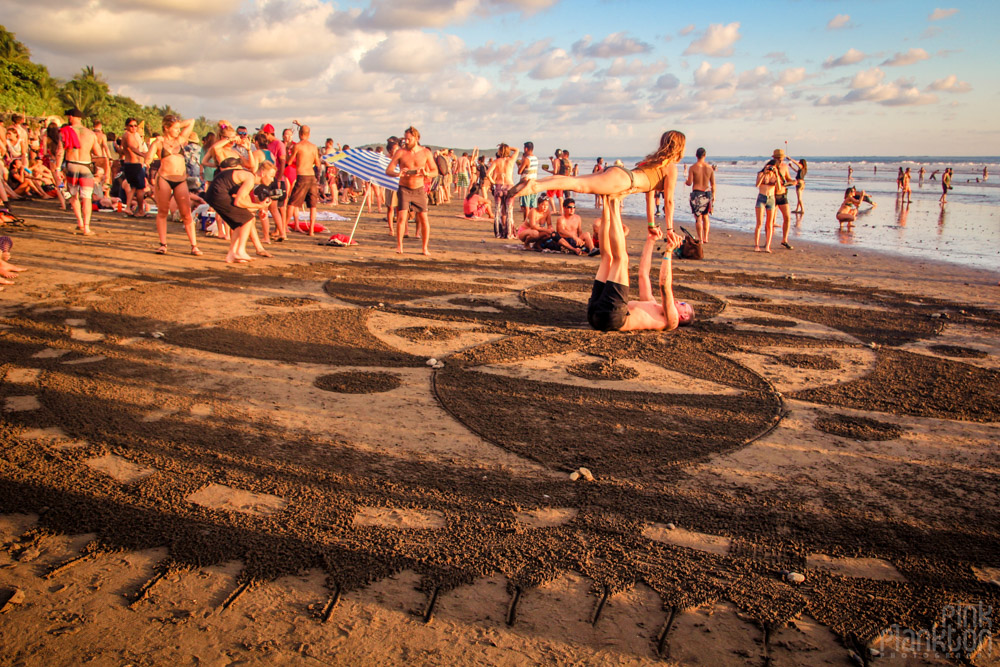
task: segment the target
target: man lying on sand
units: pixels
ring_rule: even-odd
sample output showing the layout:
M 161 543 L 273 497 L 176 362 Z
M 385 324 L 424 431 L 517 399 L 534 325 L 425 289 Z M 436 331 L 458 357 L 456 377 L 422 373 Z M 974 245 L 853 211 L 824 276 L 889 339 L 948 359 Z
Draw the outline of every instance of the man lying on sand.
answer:
M 662 304 L 656 302 L 649 277 L 653 248 L 657 240 L 664 237 L 659 226 L 650 226 L 639 263 L 639 301 L 629 300 L 628 258 L 621 218 L 621 197 L 606 197 L 603 208 L 600 237 L 602 241 L 601 260 L 588 305 L 588 321 L 594 329 L 602 331 L 671 330 L 694 320 L 694 310 L 688 303 L 673 301 L 671 261 L 673 250 L 681 245 L 683 238 L 672 231 L 672 218 L 668 216 L 666 247 L 661 266 L 659 281 Z

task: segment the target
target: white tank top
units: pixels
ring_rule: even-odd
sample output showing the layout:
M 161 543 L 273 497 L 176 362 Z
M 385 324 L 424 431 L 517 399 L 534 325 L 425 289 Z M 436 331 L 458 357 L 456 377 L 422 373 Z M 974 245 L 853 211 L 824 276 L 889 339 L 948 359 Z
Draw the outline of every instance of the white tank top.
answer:
M 538 171 L 538 160 L 537 156 L 532 155 L 527 157 L 528 161 L 528 166 L 522 176 L 527 179 L 537 179 Z

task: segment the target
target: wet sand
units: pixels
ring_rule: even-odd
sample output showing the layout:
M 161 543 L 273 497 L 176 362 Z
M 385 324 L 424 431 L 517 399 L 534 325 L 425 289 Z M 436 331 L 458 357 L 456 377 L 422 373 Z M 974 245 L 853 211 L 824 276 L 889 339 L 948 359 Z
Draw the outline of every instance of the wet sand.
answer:
M 598 259 L 521 251 L 516 242 L 492 239 L 490 223 L 461 219 L 457 204 L 432 209 L 431 258 L 422 257 L 414 237 L 400 257 L 382 219 L 363 214 L 355 248 L 325 247 L 298 233 L 249 266 L 226 266 L 224 241 L 203 239 L 204 256 L 157 255 L 153 222 L 96 214 L 93 238 L 73 235 L 71 217 L 44 203 L 15 207 L 30 226 L 13 230 L 15 262 L 32 268 L 0 294 L 0 608 L 0 635 L 10 664 L 219 664 L 604 664 L 844 664 L 880 648 L 884 664 L 915 664 L 898 630 L 931 628 L 959 604 L 995 609 L 1000 593 L 1000 525 L 996 444 L 1000 439 L 998 274 L 813 244 L 755 254 L 748 235 L 715 231 L 704 262 L 675 261 L 676 293 L 699 311 L 696 325 L 671 333 L 595 333 L 585 326 L 585 304 Z M 964 657 L 981 666 L 998 661 L 997 628 L 964 617 L 943 623 L 977 635 L 950 656 L 918 658 L 932 665 Z M 170 248 L 186 248 L 179 223 L 170 223 Z

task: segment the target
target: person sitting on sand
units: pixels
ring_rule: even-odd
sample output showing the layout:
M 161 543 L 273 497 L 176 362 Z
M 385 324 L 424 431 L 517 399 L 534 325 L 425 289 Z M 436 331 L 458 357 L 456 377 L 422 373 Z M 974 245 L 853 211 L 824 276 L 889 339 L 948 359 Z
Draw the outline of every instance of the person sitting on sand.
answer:
M 481 196 L 481 187 L 477 184 L 473 184 L 464 199 L 463 210 L 465 217 L 469 219 L 492 219 L 494 216 L 491 206 L 488 200 Z
M 269 187 L 275 178 L 276 168 L 272 163 L 266 162 L 259 167 L 256 174 L 241 168 L 241 160 L 237 157 L 229 157 L 222 161 L 205 197 L 206 201 L 215 211 L 218 217 L 233 230 L 232 239 L 226 258 L 227 263 L 247 263 L 253 259 L 246 253 L 246 243 L 252 236 L 258 256 L 271 257 L 260 243 L 255 233 L 254 217 L 256 211 L 268 209 L 270 202 L 269 198 L 255 204 L 251 199 L 251 193 L 256 185 L 263 184 Z
M 536 247 L 537 242 L 549 237 L 554 233 L 549 206 L 549 197 L 544 193 L 540 193 L 535 206 L 528 210 L 525 220 L 517 231 L 517 237 L 523 244 L 525 249 Z
M 664 190 L 669 186 L 671 194 L 677 177 L 676 164 L 684 155 L 686 137 L 682 132 L 671 130 L 662 134 L 658 149 L 639 162 L 634 170 L 615 165 L 600 172 L 578 176 L 555 175 L 535 180 L 522 180 L 507 193 L 509 197 L 528 195 L 547 190 L 562 190 L 584 194 L 607 195 L 624 195 L 639 193 L 647 193 L 647 215 L 652 221 L 653 201 L 653 191 Z M 666 205 L 672 212 L 673 200 L 668 196 Z
M 26 269 L 10 263 L 11 253 L 13 243 L 13 239 L 8 236 L 0 236 L 0 284 L 5 285 L 11 285 L 16 277 L 18 273 L 25 271 Z
M 556 222 L 555 226 L 560 239 L 559 243 L 563 250 L 579 255 L 590 254 L 597 254 L 594 250 L 594 244 L 590 233 L 582 230 L 582 218 L 575 213 L 576 206 L 574 198 L 564 198 L 561 213 Z
M 694 320 L 694 309 L 687 303 L 674 301 L 672 287 L 672 272 L 671 261 L 674 250 L 682 244 L 682 237 L 673 232 L 672 207 L 668 209 L 666 244 L 659 275 L 659 285 L 662 303 L 656 303 L 649 276 L 653 250 L 657 240 L 664 238 L 662 230 L 654 224 L 650 225 L 639 263 L 639 300 L 629 300 L 629 269 L 625 238 L 621 217 L 621 196 L 605 197 L 602 213 L 601 236 L 604 241 L 600 265 L 596 274 L 587 311 L 588 321 L 593 328 L 600 331 L 671 330 Z M 666 195 L 668 200 L 672 200 L 672 183 Z

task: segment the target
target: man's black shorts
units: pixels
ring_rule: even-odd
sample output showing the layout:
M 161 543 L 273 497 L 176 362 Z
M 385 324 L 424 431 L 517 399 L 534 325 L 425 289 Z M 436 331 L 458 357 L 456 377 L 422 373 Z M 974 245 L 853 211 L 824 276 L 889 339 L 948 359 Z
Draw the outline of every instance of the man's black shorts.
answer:
M 595 280 L 593 285 L 592 292 L 588 305 L 588 321 L 593 328 L 600 331 L 616 331 L 621 329 L 629 315 L 628 307 L 629 295 L 629 287 L 612 281 L 602 282 Z
M 131 187 L 135 189 L 144 189 L 146 186 L 146 180 L 145 167 L 140 163 L 132 163 L 122 162 L 122 170 L 126 180 Z

